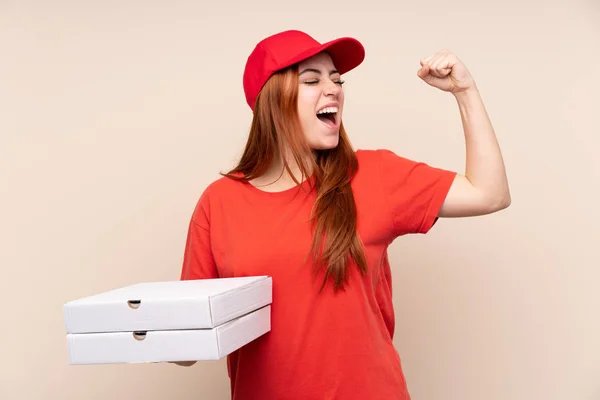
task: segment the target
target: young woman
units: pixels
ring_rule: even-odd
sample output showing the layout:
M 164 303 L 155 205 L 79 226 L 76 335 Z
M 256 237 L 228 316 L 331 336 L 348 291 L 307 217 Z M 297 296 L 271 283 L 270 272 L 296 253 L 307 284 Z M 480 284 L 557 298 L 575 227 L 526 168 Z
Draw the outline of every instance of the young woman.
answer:
M 247 144 L 238 166 L 204 189 L 191 218 L 181 279 L 199 279 L 270 274 L 273 280 L 272 331 L 227 357 L 233 400 L 410 399 L 398 354 L 392 343 L 395 321 L 392 301 L 391 272 L 386 249 L 400 235 L 428 232 L 439 217 L 458 217 L 488 214 L 506 208 L 511 200 L 500 150 L 473 78 L 458 57 L 445 50 L 423 60 L 417 75 L 430 85 L 455 96 L 462 119 L 466 141 L 466 175 L 462 175 L 399 156 L 388 150 L 353 150 L 343 125 L 344 97 L 342 75 L 364 61 L 364 47 L 354 38 L 343 38 L 321 44 L 301 31 L 284 31 L 260 41 L 248 59 L 244 75 L 245 97 L 254 114 Z

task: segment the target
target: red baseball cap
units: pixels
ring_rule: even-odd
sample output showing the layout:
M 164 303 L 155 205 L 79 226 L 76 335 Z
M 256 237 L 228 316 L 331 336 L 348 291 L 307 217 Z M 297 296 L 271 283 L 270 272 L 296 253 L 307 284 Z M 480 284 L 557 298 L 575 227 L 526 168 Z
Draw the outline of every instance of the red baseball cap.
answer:
M 244 70 L 243 83 L 246 100 L 251 109 L 254 110 L 255 101 L 260 91 L 271 75 L 277 71 L 298 63 L 323 51 L 328 53 L 340 74 L 344 74 L 361 64 L 365 57 L 365 51 L 363 46 L 358 40 L 348 37 L 339 38 L 322 44 L 304 32 L 296 30 L 287 30 L 268 37 L 259 42 L 249 56 Z

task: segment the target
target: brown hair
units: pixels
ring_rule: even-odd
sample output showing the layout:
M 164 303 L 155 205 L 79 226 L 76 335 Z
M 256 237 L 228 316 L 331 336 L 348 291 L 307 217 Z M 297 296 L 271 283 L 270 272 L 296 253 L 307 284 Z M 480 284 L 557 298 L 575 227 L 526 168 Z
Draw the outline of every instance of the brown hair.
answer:
M 356 230 L 357 226 L 357 211 L 350 183 L 358 167 L 357 159 L 342 124 L 340 128 L 339 145 L 334 149 L 313 151 L 306 141 L 299 121 L 297 109 L 298 89 L 298 78 L 297 65 L 274 74 L 266 83 L 257 98 L 253 119 L 245 149 L 237 166 L 224 176 L 239 180 L 251 180 L 263 174 L 278 153 L 284 155 L 287 147 L 305 178 L 312 170 L 317 197 L 311 214 L 314 230 L 312 252 L 315 272 L 326 266 L 324 284 L 328 278 L 333 278 L 335 291 L 342 288 L 347 281 L 350 258 L 358 265 L 360 271 L 366 272 L 367 268 L 361 242 Z M 282 156 L 285 168 L 295 182 L 300 184 L 291 171 L 286 158 Z

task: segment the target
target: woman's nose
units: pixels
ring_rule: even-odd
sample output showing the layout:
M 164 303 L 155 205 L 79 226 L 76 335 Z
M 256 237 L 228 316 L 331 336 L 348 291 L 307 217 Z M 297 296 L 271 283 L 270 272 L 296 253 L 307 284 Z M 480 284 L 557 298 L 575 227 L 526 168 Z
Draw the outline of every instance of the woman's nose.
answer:
M 335 82 L 331 81 L 329 81 L 326 85 L 324 92 L 325 92 L 325 95 L 333 95 L 337 96 L 340 92 L 341 91 L 341 87 L 336 84 Z

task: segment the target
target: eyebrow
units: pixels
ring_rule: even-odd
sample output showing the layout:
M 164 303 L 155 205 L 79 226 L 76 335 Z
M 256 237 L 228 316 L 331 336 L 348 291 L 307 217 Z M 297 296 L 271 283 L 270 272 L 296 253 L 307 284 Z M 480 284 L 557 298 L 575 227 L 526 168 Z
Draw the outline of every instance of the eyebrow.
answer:
M 308 68 L 304 70 L 298 75 L 301 75 L 308 72 L 313 72 L 318 74 L 322 74 L 320 73 L 322 72 L 316 69 Z M 331 75 L 340 73 L 337 70 L 333 69 L 334 70 L 330 70 L 329 73 Z

